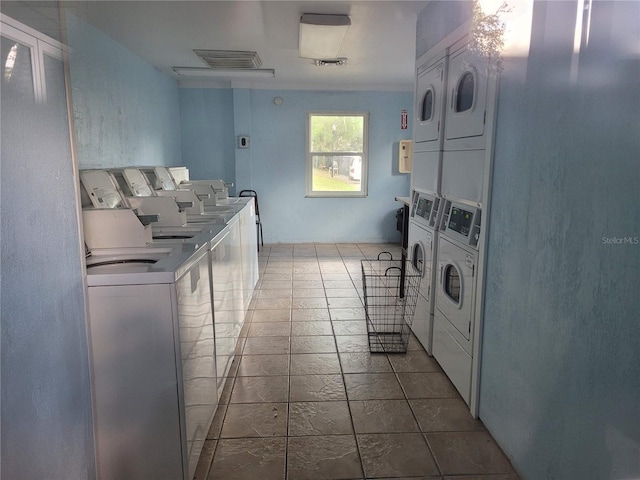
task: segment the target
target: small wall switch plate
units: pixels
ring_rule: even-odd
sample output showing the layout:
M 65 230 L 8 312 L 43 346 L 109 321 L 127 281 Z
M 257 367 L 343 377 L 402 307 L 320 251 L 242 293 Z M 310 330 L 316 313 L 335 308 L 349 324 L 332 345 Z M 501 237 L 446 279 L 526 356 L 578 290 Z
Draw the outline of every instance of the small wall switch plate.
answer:
M 238 141 L 238 148 L 244 149 L 245 148 L 249 148 L 250 146 L 250 137 L 248 136 L 239 136 L 237 137 Z

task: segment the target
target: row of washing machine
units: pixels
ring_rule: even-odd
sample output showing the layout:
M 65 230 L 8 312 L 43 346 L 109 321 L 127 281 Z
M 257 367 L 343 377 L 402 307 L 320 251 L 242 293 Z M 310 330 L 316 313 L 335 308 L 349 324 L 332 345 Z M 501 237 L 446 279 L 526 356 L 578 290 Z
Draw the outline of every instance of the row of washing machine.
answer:
M 487 145 L 490 130 L 487 120 L 494 114 L 490 102 L 493 79 L 486 58 L 469 46 L 469 37 L 460 30 L 445 39 L 417 61 L 416 73 L 415 113 L 408 252 L 411 262 L 423 275 L 413 326 L 414 332 L 429 354 L 434 356 L 466 402 L 472 404 L 473 367 L 478 347 L 475 334 L 480 325 L 476 316 L 481 263 L 480 258 L 483 246 L 481 226 L 483 205 L 486 199 Z
M 257 240 L 255 233 L 255 210 L 252 198 L 221 198 L 214 189 L 219 183 L 199 182 L 198 188 L 177 184 L 167 167 L 156 167 L 147 169 L 84 170 L 80 172 L 86 258 L 90 347 L 94 406 L 94 426 L 99 477 L 104 479 L 135 478 L 192 478 L 235 353 L 236 345 L 252 293 L 258 279 Z

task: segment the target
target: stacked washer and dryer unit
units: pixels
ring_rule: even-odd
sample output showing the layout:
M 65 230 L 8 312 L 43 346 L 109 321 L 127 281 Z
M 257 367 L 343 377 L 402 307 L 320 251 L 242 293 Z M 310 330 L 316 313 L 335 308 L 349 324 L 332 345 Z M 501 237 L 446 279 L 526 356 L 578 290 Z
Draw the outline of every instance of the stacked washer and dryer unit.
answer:
M 482 232 L 483 212 L 488 201 L 487 188 L 491 164 L 488 146 L 494 110 L 488 98 L 494 99 L 495 83 L 489 73 L 486 59 L 472 53 L 468 47 L 468 26 L 463 26 L 417 60 L 415 102 L 414 153 L 411 186 L 412 203 L 409 232 L 409 256 L 414 266 L 423 273 L 419 302 L 414 320 L 414 332 L 429 354 L 434 356 L 473 412 L 477 415 L 477 399 L 480 343 L 482 270 L 486 232 Z

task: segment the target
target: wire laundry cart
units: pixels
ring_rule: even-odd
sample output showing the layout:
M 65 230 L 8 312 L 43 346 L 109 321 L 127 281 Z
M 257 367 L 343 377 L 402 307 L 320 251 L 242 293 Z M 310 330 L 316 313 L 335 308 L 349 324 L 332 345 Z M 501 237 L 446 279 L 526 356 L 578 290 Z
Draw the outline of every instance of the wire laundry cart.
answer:
M 367 331 L 370 351 L 374 353 L 406 353 L 417 300 L 421 276 L 409 260 L 394 260 L 390 252 L 381 252 L 376 260 L 368 259 L 361 260 L 366 315 Z

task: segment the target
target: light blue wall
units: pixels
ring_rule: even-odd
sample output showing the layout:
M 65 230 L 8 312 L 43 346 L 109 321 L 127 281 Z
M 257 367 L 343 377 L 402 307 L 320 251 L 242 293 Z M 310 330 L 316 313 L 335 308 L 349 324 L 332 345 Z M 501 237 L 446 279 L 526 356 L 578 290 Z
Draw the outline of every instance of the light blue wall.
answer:
M 74 170 L 71 155 L 69 128 L 65 98 L 63 66 L 61 62 L 46 71 L 48 105 L 34 104 L 30 68 L 24 78 L 15 71 L 10 82 L 2 81 L 1 116 L 1 243 L 0 275 L 1 279 L 1 345 L 0 374 L 2 381 L 0 402 L 2 411 L 0 467 L 4 479 L 95 479 L 89 362 L 83 281 L 82 249 L 79 239 Z M 31 89 L 31 100 L 23 94 L 25 89 Z
M 577 80 L 571 81 L 571 57 L 576 7 L 574 2 L 538 3 L 535 8 L 531 52 L 528 59 L 508 59 L 501 81 L 488 252 L 481 382 L 480 417 L 527 479 L 623 479 L 640 478 L 640 243 L 640 95 L 638 50 L 633 53 L 627 48 L 640 44 L 640 5 L 636 2 L 595 2 L 593 6 L 589 46 L 580 53 Z M 606 244 L 604 238 L 631 237 L 632 244 Z
M 182 165 L 181 153 L 179 93 L 175 79 L 165 75 L 101 32 L 69 12 L 67 18 L 68 40 L 70 47 L 70 64 L 77 152 L 80 168 L 113 167 L 136 165 Z
M 577 2 L 537 2 L 534 7 L 530 54 L 527 58 L 506 58 L 500 86 L 489 232 L 481 372 L 480 417 L 525 479 L 624 479 L 640 477 L 640 298 L 636 289 L 640 281 L 640 85 L 640 63 L 636 47 L 640 42 L 640 3 L 593 1 L 589 45 L 572 59 Z M 418 18 L 426 21 L 433 12 L 443 9 L 446 2 L 433 2 Z M 605 238 L 631 237 L 630 244 L 606 244 Z M 453 27 L 466 20 L 462 12 Z
M 407 130 L 400 130 L 400 113 L 402 109 L 412 110 L 412 94 L 392 92 L 320 92 L 235 89 L 234 94 L 234 109 L 235 135 L 249 135 L 251 146 L 249 150 L 236 149 L 236 190 L 253 189 L 259 193 L 261 219 L 264 226 L 265 243 L 306 242 L 368 242 L 399 241 L 399 234 L 395 229 L 395 210 L 401 206 L 393 200 L 395 196 L 407 196 L 409 192 L 409 176 L 397 172 L 398 140 L 410 138 L 411 124 Z M 370 111 L 369 136 L 369 194 L 367 198 L 305 198 L 306 178 L 305 134 L 306 114 L 311 111 Z M 183 155 L 185 159 L 193 157 L 192 151 L 201 151 L 201 146 L 183 142 Z M 193 106 L 184 102 L 181 104 L 183 117 L 189 116 Z M 284 100 L 281 106 L 274 105 L 273 100 L 278 95 Z M 216 122 L 211 122 L 211 129 L 216 128 Z M 219 107 L 211 106 L 217 112 Z
M 184 165 L 188 165 L 191 178 L 198 179 L 223 179 L 229 182 L 233 182 L 235 178 L 235 149 L 234 136 L 233 89 L 191 89 L 187 88 L 179 90 L 182 145 L 182 157 Z

